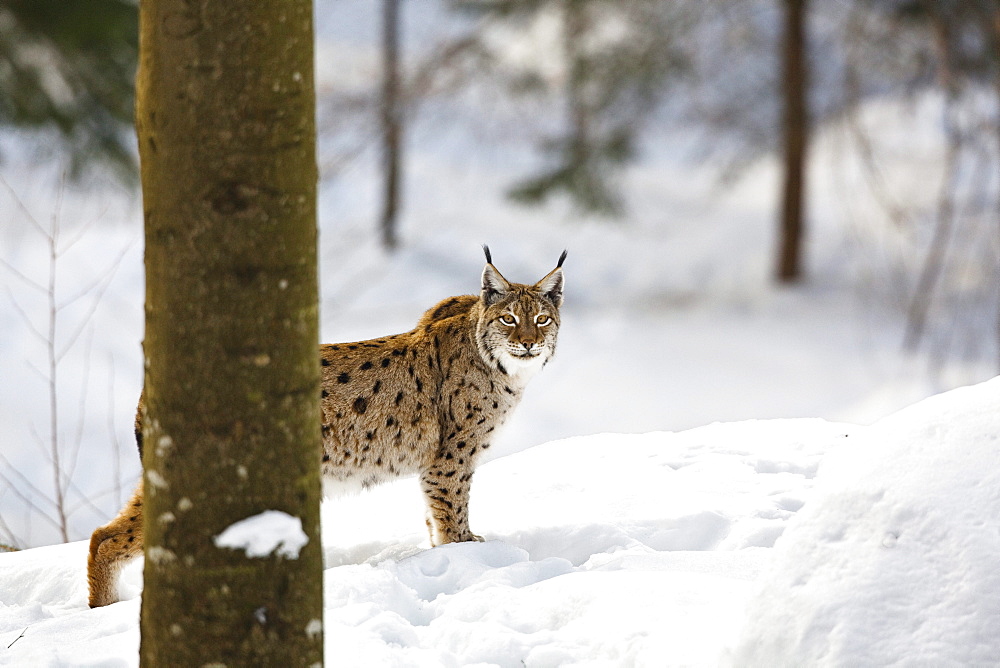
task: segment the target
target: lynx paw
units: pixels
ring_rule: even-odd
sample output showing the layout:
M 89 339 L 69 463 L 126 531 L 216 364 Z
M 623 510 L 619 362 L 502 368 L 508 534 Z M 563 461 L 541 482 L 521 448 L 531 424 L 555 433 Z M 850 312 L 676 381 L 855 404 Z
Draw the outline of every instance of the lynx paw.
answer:
M 431 532 L 431 541 L 432 547 L 437 547 L 445 544 L 467 542 L 485 542 L 485 539 L 481 536 L 474 534 L 468 530 L 463 531 L 439 532 Z

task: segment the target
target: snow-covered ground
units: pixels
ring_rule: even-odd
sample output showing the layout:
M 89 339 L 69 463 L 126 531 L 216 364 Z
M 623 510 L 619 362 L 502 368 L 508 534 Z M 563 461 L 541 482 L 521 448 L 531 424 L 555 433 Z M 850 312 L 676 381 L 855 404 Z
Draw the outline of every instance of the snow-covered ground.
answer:
M 998 555 L 1000 547 L 1000 378 L 974 387 L 963 388 L 925 400 L 851 436 L 850 445 L 833 450 L 821 465 L 815 498 L 791 521 L 746 612 L 747 623 L 736 656 L 737 665 L 868 665 L 985 666 L 1000 663 L 1000 615 Z
M 371 153 L 325 174 L 320 200 L 322 339 L 331 343 L 408 330 L 427 307 L 447 295 L 475 292 L 483 262 L 479 244 L 489 242 L 497 265 L 510 280 L 535 281 L 568 249 L 566 299 L 558 355 L 537 379 L 477 477 L 473 492 L 473 527 L 490 542 L 427 550 L 417 485 L 407 480 L 325 507 L 327 643 L 357 665 L 573 664 L 740 665 L 892 663 L 995 663 L 1000 654 L 985 628 L 996 627 L 996 603 L 979 595 L 997 589 L 990 568 L 997 530 L 996 480 L 987 480 L 996 452 L 997 381 L 865 426 L 929 395 L 995 375 L 995 362 L 955 357 L 933 360 L 900 351 L 905 284 L 898 259 L 910 249 L 868 192 L 855 150 L 834 127 L 822 129 L 812 150 L 806 284 L 778 289 L 770 280 L 778 173 L 772 159 L 759 160 L 733 187 L 720 188 L 714 169 L 684 160 L 694 147 L 685 128 L 647 127 L 640 160 L 621 177 L 630 212 L 621 222 L 583 220 L 558 202 L 540 209 L 522 209 L 503 198 L 503 190 L 537 165 L 537 154 L 516 113 L 501 103 L 428 104 L 408 129 L 401 251 L 388 256 L 375 244 L 378 176 Z M 139 465 L 132 440 L 132 411 L 140 389 L 143 306 L 141 211 L 136 195 L 91 183 L 58 188 L 59 165 L 40 165 L 15 137 L 0 136 L 3 186 L 0 192 L 0 419 L 0 538 L 28 547 L 58 542 L 60 533 L 40 516 L 53 514 L 46 294 L 26 282 L 47 283 L 49 251 L 15 200 L 16 193 L 43 229 L 59 218 L 63 232 L 56 274 L 57 429 L 67 486 L 70 540 L 80 541 L 115 513 L 137 478 Z M 0 665 L 134 665 L 140 569 L 125 574 L 125 602 L 94 612 L 85 608 L 83 542 L 0 555 Z M 882 145 L 892 200 L 931 207 L 941 167 L 941 100 L 918 95 L 915 114 L 897 100 L 872 101 L 865 116 Z M 317 16 L 320 91 L 371 82 L 377 62 L 369 3 L 337 0 Z
M 367 494 L 324 504 L 326 643 L 330 663 L 355 666 L 602 666 L 993 665 L 1000 657 L 997 555 L 1000 551 L 1000 379 L 930 398 L 867 427 L 804 419 L 721 423 L 678 433 L 602 434 L 556 441 L 490 462 L 479 470 L 474 487 L 472 522 L 488 541 L 428 549 L 416 483 L 405 479 Z M 137 564 L 125 572 L 122 602 L 96 611 L 86 607 L 84 541 L 0 556 L 0 664 L 18 666 L 136 666 L 141 572 Z

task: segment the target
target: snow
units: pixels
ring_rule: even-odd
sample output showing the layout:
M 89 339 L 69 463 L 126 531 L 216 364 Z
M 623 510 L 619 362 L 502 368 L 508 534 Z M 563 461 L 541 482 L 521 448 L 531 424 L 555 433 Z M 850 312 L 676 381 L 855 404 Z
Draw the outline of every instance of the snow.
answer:
M 303 532 L 301 518 L 294 517 L 282 511 L 268 510 L 230 525 L 214 538 L 215 547 L 243 550 L 248 558 L 258 558 L 267 557 L 275 553 L 286 559 L 297 559 L 301 550 L 308 542 L 308 536 Z
M 1000 627 L 1000 572 L 997 568 L 1000 538 L 1000 379 L 977 387 L 960 389 L 922 402 L 867 429 L 847 448 L 829 455 L 816 497 L 790 524 L 747 612 L 748 624 L 736 655 L 736 665 L 888 665 L 902 661 L 924 665 L 994 665 L 1000 658 L 1000 642 L 995 631 Z
M 471 509 L 472 525 L 487 541 L 428 548 L 416 481 L 402 480 L 360 495 L 323 504 L 325 618 L 322 623 L 329 660 L 349 665 L 428 666 L 497 665 L 705 666 L 986 665 L 1000 657 L 997 555 L 1000 551 L 1000 380 L 996 379 L 929 398 L 866 427 L 804 418 L 719 423 L 677 433 L 601 434 L 554 441 L 494 460 L 477 470 Z M 86 608 L 85 542 L 0 554 L 0 665 L 36 666 L 137 665 L 140 571 L 137 563 L 124 572 L 123 601 L 97 611 Z

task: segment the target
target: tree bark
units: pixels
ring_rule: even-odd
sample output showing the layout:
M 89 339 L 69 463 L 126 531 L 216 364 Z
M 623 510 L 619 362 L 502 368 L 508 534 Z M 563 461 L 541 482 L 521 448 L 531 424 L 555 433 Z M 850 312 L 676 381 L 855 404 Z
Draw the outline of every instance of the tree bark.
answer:
M 779 245 L 777 261 L 777 277 L 780 282 L 791 283 L 802 279 L 802 250 L 805 225 L 804 220 L 806 172 L 806 156 L 809 130 L 806 31 L 807 0 L 784 0 L 785 24 L 783 40 L 782 93 L 784 104 L 783 128 L 784 178 L 779 226 Z
M 320 399 L 319 387 L 315 127 L 311 0 L 203 0 L 144 0 L 140 5 L 140 57 L 136 111 L 145 217 L 146 298 L 144 460 L 145 571 L 141 618 L 140 662 L 145 666 L 222 665 L 319 665 L 322 661 L 322 569 L 319 525 Z M 299 519 L 308 541 L 295 558 L 276 554 L 253 559 L 243 550 L 216 546 L 214 538 L 230 525 L 270 509 Z
M 383 149 L 383 206 L 380 224 L 383 246 L 390 251 L 398 247 L 398 215 L 400 195 L 401 169 L 402 119 L 399 66 L 399 0 L 383 0 L 383 70 L 381 110 Z

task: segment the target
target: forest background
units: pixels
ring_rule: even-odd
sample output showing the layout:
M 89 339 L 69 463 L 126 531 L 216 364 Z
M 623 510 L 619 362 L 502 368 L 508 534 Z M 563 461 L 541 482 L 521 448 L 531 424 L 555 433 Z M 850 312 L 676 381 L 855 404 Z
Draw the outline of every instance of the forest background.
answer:
M 559 437 L 598 431 L 678 430 L 717 420 L 809 416 L 866 421 L 929 393 L 996 375 L 1000 354 L 1000 3 L 986 0 L 655 2 L 651 0 L 316 1 L 321 184 L 322 335 L 331 342 L 409 329 L 421 311 L 443 295 L 475 291 L 479 242 L 490 242 L 500 267 L 516 280 L 547 269 L 564 246 L 569 246 L 567 322 L 562 349 L 506 435 L 501 454 Z M 132 118 L 136 6 L 115 0 L 36 0 L 31 3 L 0 3 L 0 143 L 2 186 L 0 349 L 0 543 L 17 548 L 82 538 L 113 514 L 137 477 L 130 416 L 141 384 L 142 294 L 141 216 Z

